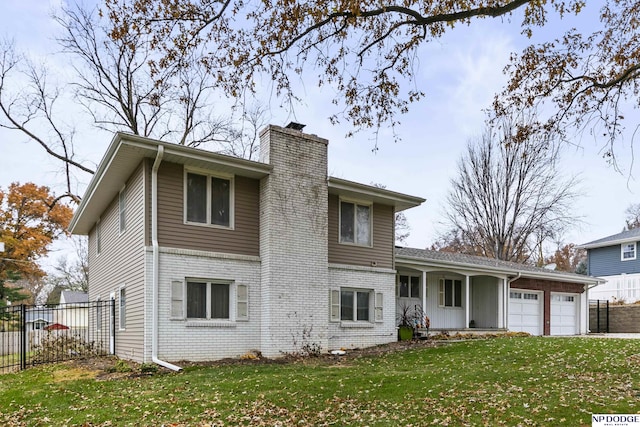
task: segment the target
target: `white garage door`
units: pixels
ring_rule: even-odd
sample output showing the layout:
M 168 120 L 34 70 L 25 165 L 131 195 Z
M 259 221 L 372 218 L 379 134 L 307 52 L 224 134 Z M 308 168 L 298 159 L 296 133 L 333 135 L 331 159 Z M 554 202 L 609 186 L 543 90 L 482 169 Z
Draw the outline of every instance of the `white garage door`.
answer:
M 542 322 L 542 293 L 529 291 L 512 289 L 510 292 L 509 317 L 509 321 L 508 330 L 515 331 L 527 332 L 533 335 L 543 335 Z
M 579 323 L 578 308 L 579 294 L 567 294 L 551 293 L 551 308 L 550 331 L 551 335 L 574 335 L 579 334 Z

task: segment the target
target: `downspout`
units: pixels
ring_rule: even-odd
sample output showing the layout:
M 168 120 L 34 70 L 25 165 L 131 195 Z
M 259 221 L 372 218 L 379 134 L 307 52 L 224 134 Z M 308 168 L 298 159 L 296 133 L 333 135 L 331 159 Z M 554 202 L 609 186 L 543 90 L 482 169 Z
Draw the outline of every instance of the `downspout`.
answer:
M 158 349 L 158 304 L 159 299 L 158 295 L 159 291 L 159 248 L 157 234 L 157 211 L 158 207 L 157 198 L 158 194 L 157 185 L 157 173 L 164 154 L 164 147 L 159 144 L 157 154 L 152 169 L 152 185 L 151 194 L 152 198 L 151 202 L 152 216 L 151 220 L 152 232 L 153 263 L 152 268 L 152 355 L 152 361 L 157 364 L 166 368 L 176 371 L 182 370 L 182 368 L 165 361 L 161 360 L 157 357 Z

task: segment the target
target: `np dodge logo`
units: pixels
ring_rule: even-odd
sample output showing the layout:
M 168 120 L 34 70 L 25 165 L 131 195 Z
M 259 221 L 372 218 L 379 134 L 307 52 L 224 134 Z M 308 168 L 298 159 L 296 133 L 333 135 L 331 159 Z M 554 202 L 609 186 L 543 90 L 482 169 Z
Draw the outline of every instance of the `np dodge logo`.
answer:
M 640 427 L 640 414 L 592 414 L 592 427 Z

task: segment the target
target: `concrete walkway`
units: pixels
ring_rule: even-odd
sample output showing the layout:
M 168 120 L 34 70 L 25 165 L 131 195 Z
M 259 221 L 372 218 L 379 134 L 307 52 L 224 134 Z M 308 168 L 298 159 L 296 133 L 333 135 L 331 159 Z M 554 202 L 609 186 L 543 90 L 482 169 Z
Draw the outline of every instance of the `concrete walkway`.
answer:
M 581 335 L 582 337 L 591 338 L 606 338 L 629 339 L 640 339 L 640 333 L 593 333 L 586 335 Z

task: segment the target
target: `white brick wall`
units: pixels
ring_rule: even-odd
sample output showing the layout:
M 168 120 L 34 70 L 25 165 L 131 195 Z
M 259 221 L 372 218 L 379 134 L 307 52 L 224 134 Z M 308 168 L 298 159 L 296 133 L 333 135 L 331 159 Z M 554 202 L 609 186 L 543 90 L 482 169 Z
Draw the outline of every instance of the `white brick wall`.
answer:
M 383 322 L 376 322 L 360 327 L 354 327 L 347 322 L 329 322 L 329 335 L 328 344 L 330 350 L 342 348 L 358 348 L 372 346 L 397 341 L 397 333 L 395 322 L 395 270 L 341 265 L 329 265 L 329 289 L 338 289 L 342 287 L 368 289 L 383 293 Z M 330 314 L 328 309 L 324 316 L 329 320 Z M 327 290 L 325 299 L 329 300 L 329 290 Z
M 257 257 L 211 253 L 200 251 L 161 248 L 160 256 L 159 303 L 159 323 L 158 356 L 162 360 L 173 361 L 187 360 L 196 361 L 214 360 L 229 357 L 238 357 L 252 350 L 260 350 L 260 263 Z M 184 280 L 185 277 L 228 280 L 238 284 L 247 285 L 249 296 L 249 320 L 232 322 L 200 322 L 196 322 L 184 320 L 174 320 L 170 318 L 171 296 L 171 280 Z M 152 253 L 150 247 L 147 251 L 147 261 L 146 278 L 147 288 L 146 297 L 147 313 L 145 333 L 145 361 L 151 361 L 151 343 L 152 259 Z M 235 305 L 235 293 L 231 292 L 231 310 Z
M 316 345 L 325 351 L 328 347 L 327 334 L 327 314 L 328 310 L 327 289 L 328 278 L 327 241 L 327 219 L 328 199 L 327 176 L 327 140 L 293 130 L 270 126 L 261 135 L 261 160 L 273 164 L 272 174 L 261 182 L 261 218 L 260 227 L 262 300 L 262 353 L 268 356 L 276 356 L 283 353 L 300 351 L 303 344 Z

